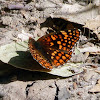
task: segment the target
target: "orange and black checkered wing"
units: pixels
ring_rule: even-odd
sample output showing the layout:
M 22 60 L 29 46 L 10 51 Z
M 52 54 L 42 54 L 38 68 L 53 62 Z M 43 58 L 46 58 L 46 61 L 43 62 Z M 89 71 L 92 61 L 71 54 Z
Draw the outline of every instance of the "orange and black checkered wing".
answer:
M 29 44 L 28 44 L 30 52 L 34 60 L 35 60 L 43 67 L 47 69 L 52 69 L 53 68 L 51 64 L 52 63 L 49 63 L 47 56 L 44 50 L 39 43 L 34 40 L 35 39 L 29 38 Z
M 39 41 L 36 41 L 40 43 L 40 44 L 44 49 L 48 59 L 49 59 L 49 62 L 53 65 L 51 66 L 56 67 L 65 63 L 71 58 L 72 53 L 71 49 L 72 51 L 72 48 L 79 39 L 80 31 L 78 29 L 75 29 L 71 30 L 62 31 L 55 33 L 51 33 L 44 36 L 37 40 Z
M 50 48 L 59 50 L 67 52 L 69 52 L 75 44 L 79 39 L 80 31 L 78 29 L 75 29 L 71 30 L 61 31 L 56 33 L 52 33 L 45 35 L 39 39 L 38 40 L 45 49 L 50 49 Z

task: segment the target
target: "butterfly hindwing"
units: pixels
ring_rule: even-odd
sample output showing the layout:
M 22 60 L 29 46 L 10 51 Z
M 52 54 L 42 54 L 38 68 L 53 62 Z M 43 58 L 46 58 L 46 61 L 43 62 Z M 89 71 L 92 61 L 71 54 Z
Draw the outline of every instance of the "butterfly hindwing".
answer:
M 40 53 L 38 49 L 37 49 L 35 44 L 36 42 L 34 39 L 30 38 L 29 39 L 29 49 L 31 53 L 32 57 L 33 55 L 33 59 L 35 59 L 39 64 L 45 68 L 50 69 L 52 69 L 52 66 L 49 62 L 43 55 L 41 52 Z M 39 46 L 39 45 L 38 44 L 38 46 Z

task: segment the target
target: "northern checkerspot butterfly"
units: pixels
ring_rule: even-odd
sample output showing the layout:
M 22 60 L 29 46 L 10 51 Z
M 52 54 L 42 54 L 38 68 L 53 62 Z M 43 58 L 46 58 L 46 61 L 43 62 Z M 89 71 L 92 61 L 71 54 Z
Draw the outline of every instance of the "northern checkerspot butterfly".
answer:
M 57 67 L 64 64 L 65 63 L 71 58 L 72 53 L 72 49 L 75 44 L 79 39 L 80 31 L 77 29 L 72 29 L 70 30 L 53 32 L 45 35 L 40 38 L 36 41 L 34 39 L 30 38 L 29 39 L 29 49 L 33 57 L 33 59 L 34 59 L 43 67 L 51 70 L 52 68 Z

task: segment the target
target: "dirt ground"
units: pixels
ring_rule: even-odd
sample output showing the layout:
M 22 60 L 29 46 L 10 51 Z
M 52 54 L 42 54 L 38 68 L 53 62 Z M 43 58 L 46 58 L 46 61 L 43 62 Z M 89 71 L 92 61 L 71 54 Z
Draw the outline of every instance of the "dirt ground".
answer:
M 10 43 L 14 41 L 21 40 L 22 38 L 20 34 L 29 34 L 35 39 L 36 39 L 44 35 L 52 25 L 54 29 L 57 23 L 53 23 L 53 26 L 52 23 L 52 19 L 57 18 L 60 20 L 62 19 L 66 19 L 70 22 L 74 22 L 75 23 L 74 27 L 76 27 L 81 28 L 79 29 L 83 31 L 83 33 L 80 38 L 80 42 L 78 43 L 78 47 L 81 52 L 81 56 L 79 55 L 76 61 L 76 57 L 72 59 L 75 63 L 80 61 L 84 63 L 80 66 L 82 66 L 84 70 L 82 73 L 65 78 L 59 76 L 53 75 L 43 72 L 36 72 L 20 69 L 10 65 L 6 64 L 1 61 L 0 62 L 0 100 L 100 100 L 100 1 L 98 0 L 0 0 L 0 46 L 2 46 Z M 61 23 L 59 27 L 62 26 Z M 27 38 L 23 38 L 23 40 L 25 39 Z M 70 29 L 70 27 L 67 28 Z

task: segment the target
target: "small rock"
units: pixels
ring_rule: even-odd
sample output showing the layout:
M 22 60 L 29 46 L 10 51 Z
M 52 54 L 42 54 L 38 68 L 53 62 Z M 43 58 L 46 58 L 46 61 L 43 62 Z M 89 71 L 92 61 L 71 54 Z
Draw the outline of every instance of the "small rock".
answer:
M 10 25 L 12 20 L 13 19 L 9 16 L 3 16 L 5 17 L 1 17 L 2 23 L 5 25 Z
M 75 81 L 73 84 L 73 88 L 76 89 L 77 87 L 77 83 Z
M 63 88 L 59 91 L 58 96 L 58 100 L 65 100 L 69 98 L 70 98 L 71 95 L 70 94 L 67 90 L 66 88 Z
M 97 83 L 93 88 L 88 91 L 91 92 L 100 92 L 100 78 L 98 81 L 98 85 Z
M 8 5 L 8 9 L 12 10 L 15 9 L 13 10 L 17 9 L 15 10 L 22 9 L 24 8 L 24 5 L 20 3 L 16 4 L 10 4 Z

